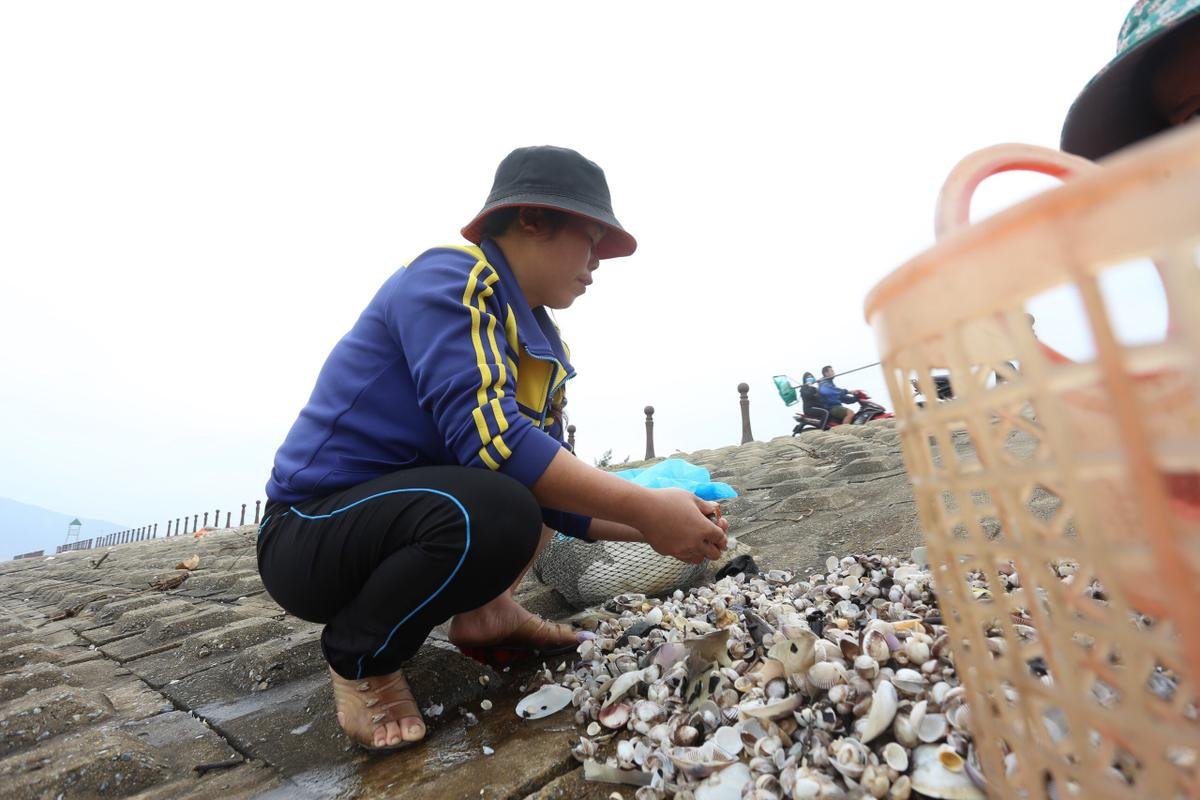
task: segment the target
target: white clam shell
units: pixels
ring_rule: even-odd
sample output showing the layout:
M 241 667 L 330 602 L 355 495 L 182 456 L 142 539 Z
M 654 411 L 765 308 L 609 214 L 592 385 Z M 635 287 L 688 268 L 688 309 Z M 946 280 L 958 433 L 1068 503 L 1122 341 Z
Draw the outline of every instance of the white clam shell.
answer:
M 571 704 L 573 692 L 565 687 L 557 684 L 549 684 L 522 699 L 516 706 L 516 714 L 520 717 L 526 719 L 538 719 L 556 713 Z
M 948 724 L 945 716 L 941 714 L 930 714 L 926 713 L 916 729 L 917 737 L 923 742 L 928 744 L 938 742 L 945 738 L 948 731 Z
M 871 741 L 885 731 L 891 726 L 896 716 L 898 704 L 898 696 L 894 687 L 889 681 L 881 681 L 873 694 L 870 708 L 867 715 L 855 722 L 855 732 L 861 742 L 865 743 Z
M 740 800 L 743 788 L 753 780 L 750 770 L 744 763 L 737 762 L 719 771 L 703 781 L 694 791 L 694 797 L 698 800 Z
M 909 764 L 908 750 L 896 742 L 890 742 L 882 748 L 882 756 L 885 763 L 890 767 L 898 772 L 903 773 L 907 771 Z
M 760 719 L 779 719 L 791 713 L 799 704 L 801 699 L 800 695 L 791 695 L 791 696 L 776 700 L 760 698 L 744 702 L 738 706 L 738 710 L 743 714 Z
M 927 797 L 942 800 L 986 800 L 984 794 L 972 783 L 965 770 L 954 771 L 946 768 L 941 758 L 942 748 L 935 745 L 923 745 L 915 749 L 912 756 L 913 768 L 910 777 L 913 790 Z

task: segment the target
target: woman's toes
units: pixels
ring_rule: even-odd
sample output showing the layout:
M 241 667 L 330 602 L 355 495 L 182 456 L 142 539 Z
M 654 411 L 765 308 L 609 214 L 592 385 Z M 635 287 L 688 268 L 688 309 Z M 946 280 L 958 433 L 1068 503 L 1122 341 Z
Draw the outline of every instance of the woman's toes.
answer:
M 424 737 L 426 732 L 426 728 L 422 720 L 412 718 L 407 718 L 402 723 L 404 730 L 404 740 L 410 742 L 418 741 Z

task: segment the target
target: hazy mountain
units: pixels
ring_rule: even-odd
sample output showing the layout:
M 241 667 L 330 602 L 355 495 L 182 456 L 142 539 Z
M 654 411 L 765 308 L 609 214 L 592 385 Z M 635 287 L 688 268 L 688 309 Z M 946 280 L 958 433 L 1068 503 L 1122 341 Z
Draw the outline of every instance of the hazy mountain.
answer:
M 7 560 L 16 555 L 41 549 L 48 555 L 53 554 L 56 547 L 64 543 L 70 522 L 77 517 L 71 514 L 58 512 L 0 497 L 0 560 Z M 105 521 L 78 517 L 81 523 L 80 539 L 84 540 L 127 529 L 129 526 Z

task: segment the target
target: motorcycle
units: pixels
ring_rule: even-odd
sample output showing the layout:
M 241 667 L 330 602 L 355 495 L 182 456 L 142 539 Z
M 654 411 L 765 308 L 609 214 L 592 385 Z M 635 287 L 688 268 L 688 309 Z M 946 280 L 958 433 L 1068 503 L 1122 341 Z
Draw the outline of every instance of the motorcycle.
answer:
M 893 413 L 887 411 L 885 407 L 871 399 L 869 395 L 861 389 L 849 392 L 855 396 L 858 408 L 847 423 L 832 417 L 827 409 L 810 407 L 805 411 L 793 415 L 798 424 L 793 428 L 792 435 L 798 435 L 808 428 L 819 430 L 826 430 L 843 424 L 860 425 L 876 419 L 885 419 L 894 417 Z
M 860 425 L 872 420 L 890 418 L 894 416 L 862 390 L 851 391 L 859 408 L 850 418 L 848 422 L 842 422 L 831 416 L 828 410 L 820 406 L 816 401 L 818 394 L 815 386 L 796 383 L 786 376 L 774 376 L 775 384 L 785 404 L 789 406 L 801 403 L 803 410 L 792 415 L 797 423 L 792 432 L 793 437 L 807 429 L 824 430 L 843 424 Z

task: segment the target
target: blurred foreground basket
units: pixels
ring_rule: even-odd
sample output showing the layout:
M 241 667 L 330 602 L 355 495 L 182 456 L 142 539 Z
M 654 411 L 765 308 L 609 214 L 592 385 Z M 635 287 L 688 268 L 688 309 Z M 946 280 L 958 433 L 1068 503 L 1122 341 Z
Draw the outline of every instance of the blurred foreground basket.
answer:
M 1194 124 L 1096 165 L 1053 151 L 1007 144 L 969 156 L 950 174 L 938 206 L 939 243 L 886 278 L 868 296 L 865 313 L 876 333 L 927 543 L 941 608 L 951 630 L 954 656 L 971 705 L 971 727 L 991 797 L 1171 798 L 1200 796 L 1197 677 L 1200 672 L 1200 158 L 1200 125 Z M 1136 259 L 1153 259 L 1168 301 L 1170 322 L 1164 340 L 1130 346 L 1118 342 L 1098 279 L 1104 272 Z M 1061 285 L 1076 295 L 1086 315 L 1096 356 L 1086 363 L 1070 360 L 1038 341 L 1024 311 L 1027 300 Z M 1032 169 L 1070 179 L 1062 186 L 973 226 L 965 225 L 971 194 L 983 177 L 1009 169 Z M 927 398 L 938 397 L 932 376 L 949 376 L 955 398 L 944 403 L 913 404 L 912 379 Z

